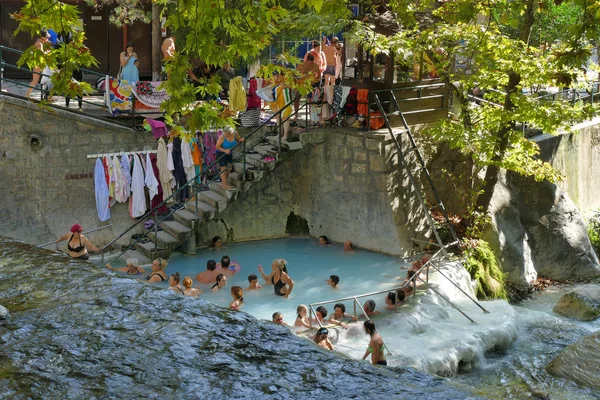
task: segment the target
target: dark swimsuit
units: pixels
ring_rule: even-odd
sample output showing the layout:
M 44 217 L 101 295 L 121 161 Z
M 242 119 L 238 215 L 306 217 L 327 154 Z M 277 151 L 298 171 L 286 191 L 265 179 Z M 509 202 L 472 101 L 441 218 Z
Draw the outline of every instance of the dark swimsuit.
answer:
M 159 276 L 161 278 L 161 282 L 165 280 L 165 278 L 164 278 L 158 273 L 153 273 L 148 276 L 147 275 L 147 280 L 149 280 L 154 276 Z
M 79 239 L 79 246 L 75 248 L 71 247 L 70 243 L 74 236 L 75 235 L 72 235 L 68 242 L 68 246 L 67 246 L 69 251 L 76 253 L 80 252 L 86 249 L 85 245 L 82 245 L 81 240 L 81 236 Z M 89 259 L 89 255 L 87 252 L 83 254 L 74 258 L 78 259 L 87 260 Z
M 285 296 L 285 293 L 281 293 L 280 290 L 286 285 L 281 279 L 281 274 L 278 282 L 276 284 L 274 280 L 274 275 L 272 278 L 272 283 L 274 286 L 274 293 L 279 296 Z

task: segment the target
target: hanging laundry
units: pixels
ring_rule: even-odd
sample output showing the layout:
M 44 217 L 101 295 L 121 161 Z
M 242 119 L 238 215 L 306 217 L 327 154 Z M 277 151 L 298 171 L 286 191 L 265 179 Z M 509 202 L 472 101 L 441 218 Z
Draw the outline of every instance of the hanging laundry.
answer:
M 97 211 L 99 220 L 103 222 L 110 219 L 109 196 L 105 170 L 103 162 L 100 158 L 97 158 L 94 172 L 95 194 L 96 203 L 97 207 Z
M 338 85 L 337 84 L 334 88 L 334 99 L 332 104 L 332 108 L 334 113 L 338 113 L 341 111 L 342 107 L 341 103 L 343 90 L 342 86 Z
M 275 93 L 275 99 L 274 103 L 270 104 L 271 109 L 276 112 L 283 109 L 284 110 L 281 115 L 284 119 L 290 116 L 293 110 L 291 106 L 285 107 L 291 100 L 291 92 L 289 88 L 285 88 L 282 86 L 278 86 L 274 89 Z
M 357 110 L 358 114 L 363 115 L 367 115 L 369 110 L 368 97 L 369 91 L 366 89 L 359 89 L 357 93 L 357 103 L 358 101 Z
M 249 84 L 249 89 L 247 101 L 247 107 L 248 109 L 253 108 L 260 108 L 261 106 L 261 100 L 256 93 L 257 89 L 258 89 L 257 84 L 257 80 L 255 79 L 250 79 Z
M 150 126 L 154 138 L 159 139 L 157 138 L 168 136 L 168 131 L 166 126 L 164 122 L 152 119 L 147 118 L 146 120 Z
M 154 209 L 163 201 L 163 197 L 164 195 L 162 185 L 159 178 L 158 181 L 157 190 L 157 194 L 151 201 L 151 208 Z M 160 177 L 158 166 L 158 159 L 156 155 L 152 154 L 150 157 L 151 161 L 152 170 L 155 177 Z M 159 214 L 164 214 L 167 210 L 166 204 L 162 204 L 155 212 L 154 215 Z
M 216 136 L 214 132 L 208 131 L 204 133 L 203 144 L 204 142 L 205 154 L 204 161 L 207 166 L 212 165 L 211 169 L 213 173 L 217 173 L 217 165 L 213 165 L 216 160 L 216 140 L 217 142 Z
M 246 92 L 242 84 L 242 76 L 238 76 L 229 81 L 229 106 L 230 110 L 234 111 L 238 111 L 242 112 L 246 110 L 247 104 L 247 99 Z
M 145 184 L 148 189 L 149 198 L 151 202 L 158 193 L 158 182 L 154 174 L 150 158 L 150 154 L 146 152 L 146 165 L 147 167 L 145 180 Z
M 168 167 L 168 153 L 167 146 L 163 138 L 160 138 L 158 142 L 157 160 L 157 164 L 159 172 L 159 178 L 163 191 L 163 201 L 172 196 L 171 183 L 174 179 L 172 174 Z
M 172 142 L 173 146 L 172 154 L 174 166 L 174 171 L 173 175 L 175 179 L 177 186 L 181 189 L 187 182 L 187 180 L 184 165 L 183 167 L 182 150 L 182 141 L 180 137 L 175 137 Z M 188 198 L 188 189 L 187 187 L 179 192 L 178 201 L 183 202 Z
M 113 207 L 116 203 L 115 194 L 115 189 L 116 175 L 114 166 L 113 161 L 110 157 L 107 157 L 107 161 L 110 179 L 109 180 L 109 194 L 110 200 L 109 207 Z
M 133 169 L 130 204 L 130 217 L 135 218 L 142 216 L 146 211 L 146 199 L 144 189 L 144 177 L 143 168 L 138 155 L 134 153 L 133 158 Z
M 357 96 L 358 90 L 354 87 L 352 87 L 349 92 L 346 103 L 344 107 L 345 109 L 345 113 L 348 115 L 353 115 L 357 114 L 357 110 L 358 106 L 357 101 Z
M 340 107 L 344 108 L 347 102 L 350 92 L 352 88 L 348 86 L 342 86 L 342 96 L 340 104 Z
M 125 203 L 129 196 L 130 190 L 130 186 L 127 186 L 127 180 L 123 175 L 123 171 L 119 159 L 118 155 L 114 155 L 113 164 L 116 178 L 115 183 L 115 199 L 120 203 Z
M 127 198 L 129 197 L 131 184 L 131 165 L 129 160 L 129 156 L 125 154 L 124 153 L 121 157 L 121 165 L 123 177 L 125 178 L 126 182 Z
M 193 159 L 190 144 L 184 141 L 183 140 L 181 145 L 182 151 L 182 159 L 186 177 L 186 181 L 192 180 L 195 176 L 194 162 Z

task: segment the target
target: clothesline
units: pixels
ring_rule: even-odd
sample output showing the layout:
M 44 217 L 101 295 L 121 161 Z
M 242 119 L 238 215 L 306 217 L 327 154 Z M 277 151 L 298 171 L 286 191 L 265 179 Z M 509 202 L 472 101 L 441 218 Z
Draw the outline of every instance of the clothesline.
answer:
M 106 153 L 98 154 L 93 154 L 87 155 L 87 159 L 93 158 L 93 159 L 101 157 L 111 157 L 124 155 L 143 154 L 150 154 L 157 153 L 157 150 L 142 150 L 138 151 L 124 152 Z

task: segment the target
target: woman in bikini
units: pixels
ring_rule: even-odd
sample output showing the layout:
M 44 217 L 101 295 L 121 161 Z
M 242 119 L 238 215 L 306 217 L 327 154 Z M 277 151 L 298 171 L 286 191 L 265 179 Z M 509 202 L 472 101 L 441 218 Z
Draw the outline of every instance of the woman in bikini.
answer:
M 99 252 L 100 250 L 90 242 L 87 238 L 83 236 L 82 231 L 82 227 L 78 224 L 74 224 L 71 228 L 70 232 L 57 239 L 55 243 L 58 243 L 68 239 L 67 247 L 69 256 L 78 259 L 85 260 L 89 259 L 88 247 L 90 251 Z
M 165 281 L 167 278 L 166 274 L 164 271 L 167 265 L 167 261 L 161 258 L 158 258 L 153 261 L 151 266 L 152 272 L 148 275 L 146 279 L 147 279 L 148 283 L 156 283 Z
M 214 292 L 215 292 L 226 286 L 227 279 L 225 275 L 223 274 L 218 274 L 216 277 L 216 283 L 209 289 Z
M 373 365 L 387 365 L 384 352 L 385 346 L 382 338 L 380 334 L 376 332 L 374 321 L 368 320 L 364 322 L 364 329 L 366 333 L 370 335 L 371 339 L 370 338 L 369 346 L 366 351 L 363 357 L 363 360 L 367 358 L 370 353 L 371 355 L 371 361 Z
M 272 261 L 272 270 L 271 274 L 266 276 L 261 265 L 258 266 L 258 270 L 265 281 L 266 284 L 272 284 L 274 287 L 274 293 L 279 296 L 287 298 L 292 291 L 294 284 L 293 280 L 288 276 L 287 272 L 286 261 L 282 259 L 277 259 Z
M 232 286 L 231 289 L 231 294 L 233 299 L 234 300 L 230 303 L 229 308 L 235 310 L 239 310 L 244 301 L 242 288 L 238 286 Z
M 176 273 L 171 275 L 169 279 L 169 290 L 171 290 L 179 294 L 184 294 L 184 291 L 180 285 L 180 276 L 179 272 Z

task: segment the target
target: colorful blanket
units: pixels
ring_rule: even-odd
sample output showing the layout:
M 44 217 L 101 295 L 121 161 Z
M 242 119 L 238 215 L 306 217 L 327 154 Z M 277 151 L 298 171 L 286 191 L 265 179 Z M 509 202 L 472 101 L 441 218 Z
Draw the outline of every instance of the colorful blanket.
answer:
M 150 117 L 155 114 L 149 114 L 149 112 L 154 112 L 158 115 L 162 114 L 160 110 L 160 105 L 167 97 L 166 91 L 157 89 L 162 82 L 138 82 L 133 85 L 126 81 L 106 76 L 106 82 L 108 82 L 107 89 L 105 92 L 105 102 L 109 113 L 114 116 L 120 113 L 129 113 L 132 108 L 132 100 L 135 95 L 135 111 Z

